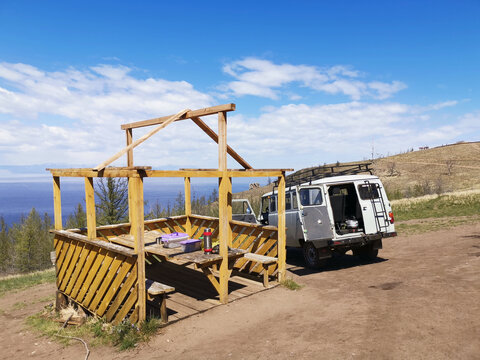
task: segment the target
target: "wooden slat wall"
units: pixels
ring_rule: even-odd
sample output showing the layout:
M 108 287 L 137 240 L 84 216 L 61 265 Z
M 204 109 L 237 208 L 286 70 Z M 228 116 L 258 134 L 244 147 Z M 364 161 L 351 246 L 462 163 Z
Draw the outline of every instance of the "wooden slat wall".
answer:
M 146 231 L 153 230 L 158 230 L 164 233 L 180 232 L 184 232 L 187 217 L 184 215 L 176 216 L 165 218 L 150 220 L 145 220 L 144 224 Z M 106 240 L 110 237 L 116 237 L 120 235 L 130 234 L 131 223 L 124 223 L 122 224 L 100 226 L 96 228 L 97 234 L 97 238 Z M 87 229 L 74 229 L 69 231 L 71 231 L 85 235 L 87 235 Z
M 105 317 L 107 321 L 117 324 L 127 317 L 133 322 L 137 321 L 138 315 L 137 301 L 138 297 L 137 288 L 137 262 L 135 256 L 129 256 L 95 246 L 90 243 L 86 243 L 56 234 L 54 244 L 56 253 L 57 283 L 58 290 L 83 307 L 101 317 Z
M 231 224 L 233 235 L 233 247 L 242 249 L 248 252 L 266 256 L 276 257 L 278 253 L 278 231 L 276 228 L 267 226 L 259 226 L 254 224 L 250 225 L 245 222 L 245 225 L 235 224 Z M 234 269 L 249 273 L 262 274 L 264 270 L 263 266 L 259 263 L 250 261 L 244 258 L 240 258 L 234 265 Z M 276 273 L 278 269 L 278 264 L 272 264 L 268 269 L 269 276 Z
M 234 222 L 230 224 L 232 231 L 232 247 L 242 249 L 252 253 L 273 257 L 277 257 L 278 251 L 278 228 L 270 226 L 262 226 L 254 224 Z M 205 228 L 212 228 L 212 238 L 216 239 L 218 235 L 218 218 L 214 218 L 203 216 L 193 215 L 190 217 L 192 226 L 193 237 L 198 238 L 202 235 Z M 262 274 L 264 270 L 261 264 L 242 258 L 235 262 L 234 269 L 249 273 Z M 269 275 L 273 275 L 278 271 L 278 264 L 274 264 L 269 267 Z

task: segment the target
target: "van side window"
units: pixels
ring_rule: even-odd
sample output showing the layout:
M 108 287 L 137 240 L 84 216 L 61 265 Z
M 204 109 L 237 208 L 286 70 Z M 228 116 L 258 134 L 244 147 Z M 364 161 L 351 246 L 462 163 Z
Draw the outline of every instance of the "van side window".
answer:
M 274 196 L 271 196 L 270 199 L 270 211 L 272 212 L 276 212 L 276 198 L 278 197 Z
M 373 183 L 374 184 L 364 184 L 358 185 L 358 191 L 361 199 L 364 200 L 376 199 L 380 197 L 378 190 L 377 184 Z
M 291 193 L 289 192 L 288 191 L 285 195 L 285 208 L 286 210 L 290 210 L 291 208 Z
M 261 213 L 265 213 L 269 211 L 269 197 L 262 197 Z
M 292 193 L 292 201 L 293 209 L 298 209 L 297 194 L 296 190 L 295 192 L 294 190 Z
M 306 189 L 301 189 L 300 192 L 300 201 L 303 206 L 314 205 L 321 205 L 323 201 L 322 196 L 321 190 L 318 188 L 308 188 Z

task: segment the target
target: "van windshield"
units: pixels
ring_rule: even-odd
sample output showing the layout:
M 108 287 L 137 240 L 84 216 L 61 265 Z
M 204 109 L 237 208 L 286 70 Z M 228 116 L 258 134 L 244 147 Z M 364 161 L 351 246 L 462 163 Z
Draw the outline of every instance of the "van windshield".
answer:
M 306 189 L 301 189 L 299 193 L 300 197 L 300 201 L 303 206 L 316 205 L 321 205 L 323 201 L 322 196 L 322 194 L 320 188 L 310 188 Z

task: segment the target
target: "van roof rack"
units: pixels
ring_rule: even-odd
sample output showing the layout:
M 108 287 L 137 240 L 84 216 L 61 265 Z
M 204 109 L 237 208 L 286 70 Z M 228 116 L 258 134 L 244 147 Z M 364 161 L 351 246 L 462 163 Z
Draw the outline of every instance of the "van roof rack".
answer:
M 286 188 L 297 185 L 314 181 L 320 179 L 335 176 L 350 175 L 354 175 L 362 173 L 368 173 L 373 176 L 372 169 L 368 167 L 371 166 L 373 162 L 362 162 L 364 163 L 344 164 L 339 163 L 331 165 L 325 165 L 303 169 L 287 176 L 286 177 Z M 278 188 L 278 181 L 275 181 L 274 186 Z

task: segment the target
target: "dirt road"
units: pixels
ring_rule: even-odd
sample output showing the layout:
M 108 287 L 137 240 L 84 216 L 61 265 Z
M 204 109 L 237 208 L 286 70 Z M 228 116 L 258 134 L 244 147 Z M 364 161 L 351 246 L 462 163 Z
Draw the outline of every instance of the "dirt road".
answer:
M 150 343 L 141 345 L 133 351 L 121 352 L 105 347 L 92 348 L 91 359 L 317 359 L 480 359 L 480 223 L 437 232 L 385 240 L 379 261 L 364 266 L 353 255 L 335 259 L 329 268 L 320 272 L 312 272 L 304 268 L 299 251 L 288 251 L 289 276 L 305 287 L 297 292 L 278 287 L 211 310 L 171 325 L 159 332 Z M 45 297 L 53 292 L 54 285 L 43 285 L 35 288 L 34 297 L 24 298 L 26 292 L 6 295 L 0 299 L 0 358 L 84 359 L 84 350 L 80 344 L 65 348 L 50 340 L 37 336 L 24 328 L 23 317 L 40 310 L 46 302 Z

